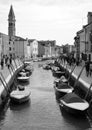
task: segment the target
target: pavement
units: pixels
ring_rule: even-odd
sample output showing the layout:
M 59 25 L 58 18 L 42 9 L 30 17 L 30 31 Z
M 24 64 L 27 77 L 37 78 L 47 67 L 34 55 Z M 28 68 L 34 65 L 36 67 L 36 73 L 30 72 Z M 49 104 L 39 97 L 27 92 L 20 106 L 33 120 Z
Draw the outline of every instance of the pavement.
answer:
M 15 62 L 14 61 L 12 61 L 12 65 L 13 65 L 13 71 L 11 70 L 11 74 L 7 66 L 4 64 L 4 68 L 2 70 L 0 65 L 0 73 L 1 75 L 0 76 L 1 79 L 3 79 L 2 76 L 4 77 L 4 80 L 6 81 L 4 82 L 5 85 L 6 85 L 6 83 L 8 83 L 10 80 L 13 74 L 17 69 L 24 64 L 20 60 L 16 59 Z M 1 80 L 0 80 L 0 95 L 4 89 L 4 86 L 2 84 Z M 5 83 L 5 82 L 7 82 Z

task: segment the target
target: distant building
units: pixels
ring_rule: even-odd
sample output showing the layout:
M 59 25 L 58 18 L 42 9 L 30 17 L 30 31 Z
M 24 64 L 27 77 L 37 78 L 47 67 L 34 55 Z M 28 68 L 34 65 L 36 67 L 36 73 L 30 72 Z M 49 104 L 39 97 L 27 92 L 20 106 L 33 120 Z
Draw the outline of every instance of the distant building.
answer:
M 30 47 L 31 57 L 35 59 L 36 58 L 38 57 L 38 41 L 35 39 L 29 39 L 28 41 L 30 45 Z
M 27 59 L 31 59 L 31 47 L 29 42 L 27 38 L 28 45 L 27 43 Z
M 60 56 L 63 52 L 63 48 L 60 46 L 56 45 L 54 50 L 55 56 L 56 57 Z
M 44 57 L 50 57 L 55 56 L 55 47 L 56 41 L 54 40 L 40 40 L 42 41 L 38 41 L 38 51 L 39 55 L 42 55 Z
M 45 45 L 44 41 L 38 41 L 38 57 L 43 57 L 45 54 Z
M 10 54 L 9 53 L 9 36 L 5 34 L 1 33 L 0 34 L 0 57 L 4 55 Z
M 27 58 L 28 56 L 27 52 L 28 52 L 27 48 L 28 42 L 28 40 L 17 36 L 15 38 L 15 42 L 14 46 L 15 50 L 15 56 L 18 57 L 23 58 Z
M 81 30 L 76 33 L 75 41 L 76 49 L 77 54 L 76 54 L 78 57 L 78 54 L 80 59 L 82 54 L 88 55 L 87 56 L 88 58 L 92 60 L 92 12 L 88 12 L 88 16 L 87 14 L 88 18 L 88 24 L 84 26 L 83 27 Z

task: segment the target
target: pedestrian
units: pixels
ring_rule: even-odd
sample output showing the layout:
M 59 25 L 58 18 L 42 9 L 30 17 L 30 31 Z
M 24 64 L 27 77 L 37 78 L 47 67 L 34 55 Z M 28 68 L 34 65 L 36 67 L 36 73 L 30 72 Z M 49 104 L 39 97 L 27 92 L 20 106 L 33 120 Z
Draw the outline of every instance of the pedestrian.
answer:
M 86 75 L 88 77 L 90 69 L 90 63 L 88 59 L 85 63 Z
M 7 62 L 8 58 L 6 54 L 5 59 L 5 64 L 7 67 Z
M 10 56 L 9 60 L 10 62 L 10 66 L 12 63 L 12 56 Z
M 90 63 L 90 70 L 89 71 L 91 77 L 92 74 L 92 63 Z
M 5 59 L 1 58 L 1 69 L 3 69 L 4 65 L 4 60 Z
M 10 65 L 9 56 L 7 59 L 7 66 L 9 70 Z
M 79 63 L 79 56 L 76 60 L 76 64 L 78 67 Z

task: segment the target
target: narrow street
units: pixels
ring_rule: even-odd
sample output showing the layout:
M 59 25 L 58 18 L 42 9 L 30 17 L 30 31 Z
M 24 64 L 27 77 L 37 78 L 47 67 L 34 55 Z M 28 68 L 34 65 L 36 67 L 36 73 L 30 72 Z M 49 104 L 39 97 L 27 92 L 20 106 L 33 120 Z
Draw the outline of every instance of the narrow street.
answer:
M 38 66 L 39 62 L 34 62 L 34 70 L 31 76 L 30 77 L 30 83 L 25 87 L 29 87 L 27 88 L 32 90 L 31 91 L 30 101 L 24 104 L 19 105 L 15 105 L 9 104 L 3 112 L 1 113 L 0 118 L 0 126 L 1 130 L 80 130 L 91 129 L 91 125 L 89 120 L 87 119 L 89 118 L 77 118 L 71 115 L 70 115 L 63 110 L 61 110 L 56 100 L 53 86 L 54 76 L 53 78 L 51 70 L 42 70 L 44 69 Z

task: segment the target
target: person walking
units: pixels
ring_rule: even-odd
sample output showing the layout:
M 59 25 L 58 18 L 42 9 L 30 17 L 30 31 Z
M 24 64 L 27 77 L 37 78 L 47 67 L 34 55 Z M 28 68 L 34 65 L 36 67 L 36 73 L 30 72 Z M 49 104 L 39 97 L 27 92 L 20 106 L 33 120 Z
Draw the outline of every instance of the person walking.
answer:
M 7 63 L 8 57 L 6 54 L 5 59 L 5 64 L 7 67 Z
M 90 70 L 89 71 L 91 77 L 92 74 L 92 63 L 90 61 Z
M 88 77 L 90 69 L 90 63 L 88 59 L 85 63 L 86 75 Z
M 11 55 L 9 59 L 10 65 L 12 65 L 12 57 Z
M 9 56 L 7 59 L 7 66 L 9 70 L 10 65 Z
M 3 69 L 4 65 L 4 60 L 5 59 L 1 58 L 1 69 Z

